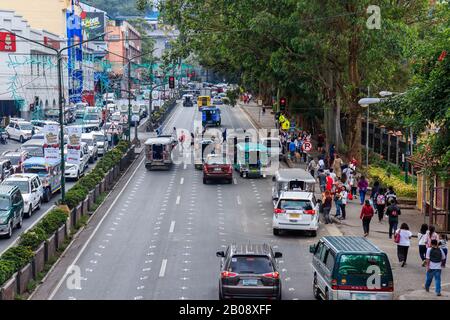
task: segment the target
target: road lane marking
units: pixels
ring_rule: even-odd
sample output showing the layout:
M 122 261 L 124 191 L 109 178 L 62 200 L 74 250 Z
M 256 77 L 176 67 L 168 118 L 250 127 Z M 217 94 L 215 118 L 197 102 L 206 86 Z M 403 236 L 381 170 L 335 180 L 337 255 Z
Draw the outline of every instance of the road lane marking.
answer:
M 159 274 L 159 277 L 164 277 L 165 272 L 167 264 L 167 259 L 163 259 L 162 262 Z
M 170 230 L 169 228 L 169 233 L 173 233 L 176 221 L 175 223 L 175 221 L 171 221 Z
M 240 196 L 237 196 L 237 201 L 238 205 L 241 205 L 241 201 Z
M 178 206 L 180 202 L 180 196 L 177 196 L 176 203 Z
M 184 178 L 181 178 L 180 183 L 180 185 L 183 185 L 184 181 Z

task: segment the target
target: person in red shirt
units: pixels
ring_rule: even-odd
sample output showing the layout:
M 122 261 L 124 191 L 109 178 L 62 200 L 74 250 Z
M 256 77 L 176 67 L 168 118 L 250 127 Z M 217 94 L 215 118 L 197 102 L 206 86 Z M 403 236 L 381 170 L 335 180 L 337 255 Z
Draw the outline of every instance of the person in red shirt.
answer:
M 326 190 L 331 192 L 334 184 L 334 181 L 330 174 L 331 173 L 327 173 L 326 180 Z
M 371 205 L 369 200 L 365 200 L 365 203 L 361 210 L 360 219 L 362 219 L 363 230 L 364 232 L 364 237 L 367 237 L 369 234 L 369 229 L 371 220 L 374 214 L 374 210 L 372 206 Z

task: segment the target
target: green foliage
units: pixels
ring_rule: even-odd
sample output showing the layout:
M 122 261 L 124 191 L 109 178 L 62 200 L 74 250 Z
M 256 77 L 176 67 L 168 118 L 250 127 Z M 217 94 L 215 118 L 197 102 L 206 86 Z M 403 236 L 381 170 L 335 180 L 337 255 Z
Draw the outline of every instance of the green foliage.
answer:
M 142 16 L 143 14 L 142 10 L 145 10 L 147 7 L 145 0 L 138 0 L 138 2 L 135 0 L 107 0 L 109 1 L 101 0 L 86 0 L 85 3 L 105 11 L 112 17 L 121 16 Z
M 5 283 L 8 279 L 9 280 L 16 270 L 14 261 L 0 259 L 0 285 Z
M 34 256 L 34 254 L 30 247 L 22 246 L 16 246 L 18 247 L 13 247 L 4 252 L 1 257 L 0 260 L 12 262 L 14 267 L 15 271 L 19 270 L 22 268 L 31 261 Z
M 24 233 L 20 236 L 19 245 L 21 246 L 25 246 L 29 247 L 33 250 L 35 250 L 46 240 L 47 236 L 45 230 L 39 227 L 35 226 L 30 230 Z
M 47 238 L 54 234 L 60 227 L 64 225 L 67 221 L 68 216 L 66 212 L 61 209 L 56 208 L 52 210 L 39 222 L 37 226 L 45 231 Z

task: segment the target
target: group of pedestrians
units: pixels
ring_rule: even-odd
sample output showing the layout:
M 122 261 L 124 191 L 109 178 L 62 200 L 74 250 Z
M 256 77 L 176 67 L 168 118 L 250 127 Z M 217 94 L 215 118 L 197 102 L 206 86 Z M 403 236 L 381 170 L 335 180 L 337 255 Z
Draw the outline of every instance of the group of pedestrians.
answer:
M 304 150 L 303 145 L 306 143 L 311 143 L 311 134 L 304 130 L 295 130 L 290 132 L 282 130 L 280 130 L 280 140 L 283 150 L 283 154 L 287 151 L 288 158 L 295 162 L 301 161 L 306 162 L 308 153 Z
M 247 92 L 242 95 L 242 99 L 244 103 L 245 104 L 249 104 L 253 97 L 251 93 Z

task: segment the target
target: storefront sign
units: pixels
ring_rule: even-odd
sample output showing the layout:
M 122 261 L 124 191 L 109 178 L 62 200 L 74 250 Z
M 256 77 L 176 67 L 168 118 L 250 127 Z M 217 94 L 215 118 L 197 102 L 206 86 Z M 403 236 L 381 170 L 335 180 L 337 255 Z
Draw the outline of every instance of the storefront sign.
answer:
M 16 37 L 14 34 L 6 32 L 0 32 L 0 51 L 3 52 L 16 52 Z

